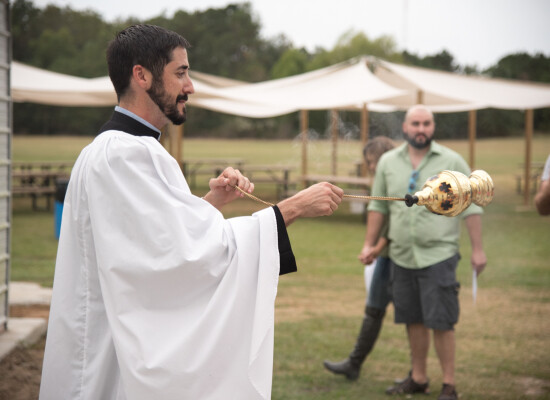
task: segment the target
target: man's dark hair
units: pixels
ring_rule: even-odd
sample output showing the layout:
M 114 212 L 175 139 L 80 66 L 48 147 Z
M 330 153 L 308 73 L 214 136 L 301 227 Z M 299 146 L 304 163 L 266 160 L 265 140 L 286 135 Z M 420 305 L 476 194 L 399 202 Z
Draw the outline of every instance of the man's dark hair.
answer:
M 118 33 L 114 40 L 110 42 L 106 52 L 109 75 L 117 95 L 118 101 L 123 96 L 129 85 L 133 67 L 137 65 L 141 65 L 150 71 L 155 79 L 161 79 L 164 68 L 171 60 L 173 50 L 179 47 L 187 49 L 191 46 L 186 39 L 176 33 L 157 26 L 140 24 L 131 26 Z

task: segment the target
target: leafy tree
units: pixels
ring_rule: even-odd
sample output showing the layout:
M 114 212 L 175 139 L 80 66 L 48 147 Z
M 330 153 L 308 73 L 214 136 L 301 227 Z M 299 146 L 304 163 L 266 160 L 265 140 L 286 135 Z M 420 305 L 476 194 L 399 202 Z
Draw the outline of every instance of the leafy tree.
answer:
M 351 59 L 358 56 L 375 56 L 389 61 L 400 62 L 401 57 L 396 48 L 395 40 L 389 36 L 382 36 L 371 41 L 364 33 L 360 32 L 348 31 L 339 38 L 334 48 L 329 51 L 322 49 L 318 49 L 308 66 L 308 70 L 312 70 L 324 67 Z
M 454 57 L 446 50 L 442 50 L 441 52 L 433 55 L 428 55 L 424 57 L 420 57 L 417 55 L 409 53 L 406 51 L 403 52 L 403 59 L 406 64 L 410 64 L 422 67 L 451 72 L 455 72 L 460 68 L 455 64 Z
M 292 48 L 285 51 L 273 67 L 270 74 L 273 79 L 281 78 L 300 74 L 306 71 L 307 65 L 310 57 L 304 49 L 296 49 Z
M 105 49 L 112 30 L 110 25 L 103 22 L 97 13 L 89 12 L 78 12 L 70 9 L 51 6 L 41 9 L 35 7 L 31 1 L 23 0 L 14 0 L 11 9 L 11 21 L 14 59 L 27 64 L 57 72 L 86 77 L 106 76 Z M 94 134 L 111 112 L 111 108 L 71 108 L 47 106 L 35 104 L 22 104 L 14 103 L 14 128 L 16 132 L 47 134 L 61 133 L 72 134 Z

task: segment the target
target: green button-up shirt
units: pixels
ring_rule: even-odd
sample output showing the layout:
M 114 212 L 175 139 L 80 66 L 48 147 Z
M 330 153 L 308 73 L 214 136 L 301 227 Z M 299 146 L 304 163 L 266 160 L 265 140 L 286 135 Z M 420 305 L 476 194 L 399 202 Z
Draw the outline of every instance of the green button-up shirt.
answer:
M 431 213 L 426 207 L 414 205 L 409 208 L 403 202 L 374 200 L 369 203 L 368 210 L 381 212 L 389 218 L 389 235 L 390 243 L 389 256 L 397 264 L 403 267 L 415 269 L 427 267 L 449 258 L 457 253 L 459 249 L 460 223 L 461 217 L 482 213 L 482 209 L 474 203 L 469 207 L 458 217 L 448 217 Z M 409 182 L 413 171 L 406 142 L 396 148 L 384 154 L 378 162 L 371 195 L 378 196 L 404 197 L 409 190 Z M 444 170 L 460 171 L 468 176 L 471 171 L 464 159 L 457 153 L 452 150 L 432 141 L 430 149 L 418 167 L 418 176 L 413 193 L 420 190 L 424 183 L 431 177 Z

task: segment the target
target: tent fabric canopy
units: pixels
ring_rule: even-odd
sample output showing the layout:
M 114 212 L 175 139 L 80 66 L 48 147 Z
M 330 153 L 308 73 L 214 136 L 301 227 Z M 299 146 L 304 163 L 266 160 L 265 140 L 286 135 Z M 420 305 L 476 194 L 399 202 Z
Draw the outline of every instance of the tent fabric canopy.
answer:
M 366 104 L 370 111 L 387 112 L 405 109 L 421 101 L 435 112 L 458 112 L 491 107 L 505 109 L 532 109 L 550 107 L 550 85 L 461 75 L 423 68 L 400 65 L 365 56 L 299 75 L 257 83 L 248 83 L 198 72 L 191 71 L 195 92 L 189 99 L 189 105 L 234 115 L 256 118 L 264 118 L 287 114 L 300 110 L 343 109 L 361 111 Z M 47 71 L 13 61 L 11 65 L 11 90 L 13 102 L 29 102 L 65 106 L 114 106 L 117 101 L 110 79 L 106 77 L 88 79 Z
M 375 77 L 369 70 L 365 62 L 348 61 L 313 71 L 289 77 L 262 82 L 221 89 L 220 94 L 229 99 L 234 98 L 251 103 L 269 104 L 275 106 L 283 104 L 294 110 L 356 109 L 356 104 L 361 104 L 393 98 L 407 94 L 404 90 L 394 88 Z
M 515 109 L 524 110 L 550 107 L 550 85 L 541 83 L 525 82 L 483 77 L 484 76 L 469 76 L 423 68 L 401 65 L 379 60 L 376 63 L 375 75 L 389 85 L 407 90 L 409 94 L 405 97 L 391 100 L 386 104 L 393 105 L 399 105 L 402 109 L 418 103 L 415 93 L 423 92 L 423 103 L 429 106 L 436 112 L 453 112 L 479 109 L 484 108 Z
M 107 106 L 116 104 L 117 100 L 113 87 L 109 79 L 102 78 L 88 79 L 48 71 L 13 61 L 11 65 L 11 88 L 12 100 L 16 102 L 29 102 L 52 105 L 67 106 Z

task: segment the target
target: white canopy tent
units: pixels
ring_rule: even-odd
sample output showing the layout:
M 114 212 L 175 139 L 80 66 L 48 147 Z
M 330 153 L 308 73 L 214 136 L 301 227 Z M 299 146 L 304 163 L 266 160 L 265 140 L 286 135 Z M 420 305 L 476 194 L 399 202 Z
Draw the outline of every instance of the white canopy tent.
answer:
M 199 100 L 200 105 L 213 109 L 217 108 L 223 112 L 227 112 L 216 105 L 239 99 L 241 105 L 262 104 L 267 105 L 275 110 L 283 104 L 288 106 L 290 110 L 301 110 L 302 156 L 301 176 L 307 175 L 307 145 L 308 117 L 307 110 L 333 110 L 331 127 L 333 144 L 331 162 L 333 175 L 337 174 L 337 143 L 338 133 L 336 120 L 337 116 L 336 110 L 356 110 L 358 103 L 365 114 L 369 103 L 405 96 L 407 92 L 393 87 L 376 78 L 368 68 L 366 62 L 358 62 L 354 59 L 317 70 L 298 75 L 264 82 L 221 88 L 218 93 L 222 95 L 223 99 L 209 99 Z M 379 104 L 371 107 L 375 111 L 387 112 L 395 110 L 396 106 Z M 361 136 L 366 143 L 368 122 L 366 118 L 362 118 Z

